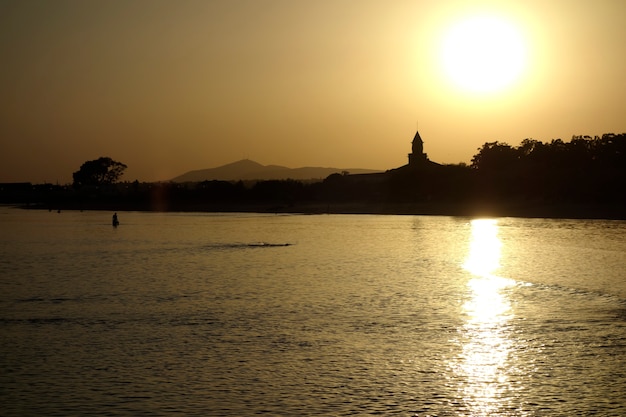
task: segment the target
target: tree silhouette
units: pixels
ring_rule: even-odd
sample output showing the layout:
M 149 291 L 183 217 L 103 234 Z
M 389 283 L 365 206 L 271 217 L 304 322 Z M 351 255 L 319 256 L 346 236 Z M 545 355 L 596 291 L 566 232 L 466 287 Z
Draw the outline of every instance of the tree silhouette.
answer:
M 518 151 L 506 143 L 499 142 L 488 142 L 478 149 L 479 152 L 472 158 L 471 167 L 483 171 L 488 171 L 492 172 L 502 170 L 508 168 L 518 160 Z
M 626 181 L 626 134 L 615 134 L 609 133 L 601 137 L 573 136 L 569 143 L 556 138 L 547 144 L 531 139 L 524 139 L 518 147 L 512 147 L 506 143 L 490 142 L 484 144 L 472 160 L 472 167 L 478 174 L 478 189 L 489 192 L 491 198 L 533 200 L 558 202 L 599 203 L 625 201 L 626 195 L 624 185 Z
M 115 161 L 109 157 L 101 157 L 95 160 L 88 161 L 82 164 L 79 170 L 73 173 L 74 187 L 79 188 L 83 186 L 98 186 L 112 184 L 116 182 L 122 175 L 127 166 L 120 162 Z

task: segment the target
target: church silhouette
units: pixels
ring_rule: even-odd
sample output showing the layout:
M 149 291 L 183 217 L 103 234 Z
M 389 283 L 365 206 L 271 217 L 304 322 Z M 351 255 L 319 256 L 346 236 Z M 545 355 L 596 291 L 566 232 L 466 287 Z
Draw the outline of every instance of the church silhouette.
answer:
M 424 143 L 418 131 L 417 130 L 412 142 L 412 153 L 408 154 L 408 166 L 417 166 L 424 163 L 428 161 L 427 154 L 423 152 L 423 147 Z
M 408 154 L 408 164 L 404 166 L 394 169 L 397 170 L 403 170 L 407 169 L 414 170 L 420 170 L 425 168 L 440 167 L 441 165 L 430 160 L 429 160 L 428 156 L 424 151 L 424 142 L 421 137 L 419 131 L 416 131 L 415 135 L 412 142 L 412 152 Z

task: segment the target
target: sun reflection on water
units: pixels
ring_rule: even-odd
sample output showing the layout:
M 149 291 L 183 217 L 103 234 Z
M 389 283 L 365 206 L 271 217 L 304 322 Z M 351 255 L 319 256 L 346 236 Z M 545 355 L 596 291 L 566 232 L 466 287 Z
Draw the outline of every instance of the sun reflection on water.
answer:
M 497 235 L 498 231 L 498 225 L 497 220 L 489 219 L 476 219 L 471 222 L 471 231 L 472 235 L 471 239 L 469 255 L 463 267 L 476 276 L 490 276 L 500 265 L 501 243 Z
M 462 345 L 461 353 L 454 365 L 455 373 L 463 382 L 460 389 L 463 401 L 470 409 L 473 415 L 497 415 L 507 402 L 506 393 L 510 388 L 509 374 L 508 370 L 512 348 L 512 341 L 508 335 L 507 323 L 511 318 L 511 305 L 505 290 L 515 284 L 513 280 L 496 276 L 495 273 L 500 266 L 501 242 L 498 237 L 498 221 L 490 219 L 478 219 L 471 222 L 471 230 L 472 234 L 468 257 L 463 266 L 472 276 L 468 282 L 468 298 L 463 307 L 466 318 L 464 326 L 461 330 L 462 336 L 460 340 Z

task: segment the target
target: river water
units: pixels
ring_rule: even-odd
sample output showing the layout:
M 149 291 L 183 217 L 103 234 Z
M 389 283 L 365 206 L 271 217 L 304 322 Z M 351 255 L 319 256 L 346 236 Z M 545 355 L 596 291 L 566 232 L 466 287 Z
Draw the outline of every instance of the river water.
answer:
M 111 212 L 49 212 L 0 208 L 0 414 L 5 416 L 132 415 L 190 415 L 207 416 L 282 415 L 521 416 L 626 415 L 626 221 L 499 218 L 493 219 L 430 216 L 119 213 L 120 227 L 111 227 Z

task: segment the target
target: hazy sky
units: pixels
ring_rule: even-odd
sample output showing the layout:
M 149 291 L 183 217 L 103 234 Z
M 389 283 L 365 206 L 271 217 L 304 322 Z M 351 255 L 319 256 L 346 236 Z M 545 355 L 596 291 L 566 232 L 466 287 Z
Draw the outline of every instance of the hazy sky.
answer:
M 163 181 L 191 170 L 214 167 L 246 158 L 265 164 L 388 169 L 405 165 L 417 124 L 430 159 L 442 163 L 468 162 L 484 142 L 499 140 L 515 146 L 526 137 L 541 140 L 626 132 L 626 0 L 429 1 L 425 0 L 168 0 L 0 0 L 0 182 L 68 183 L 83 162 L 107 155 L 129 166 L 122 180 Z M 462 79 L 479 74 L 487 84 L 503 75 L 510 83 L 500 88 Z M 492 26 L 486 22 L 496 22 L 492 32 L 472 33 Z M 490 67 L 484 69 L 472 61 L 478 57 Z M 473 49 L 486 42 L 491 50 Z

